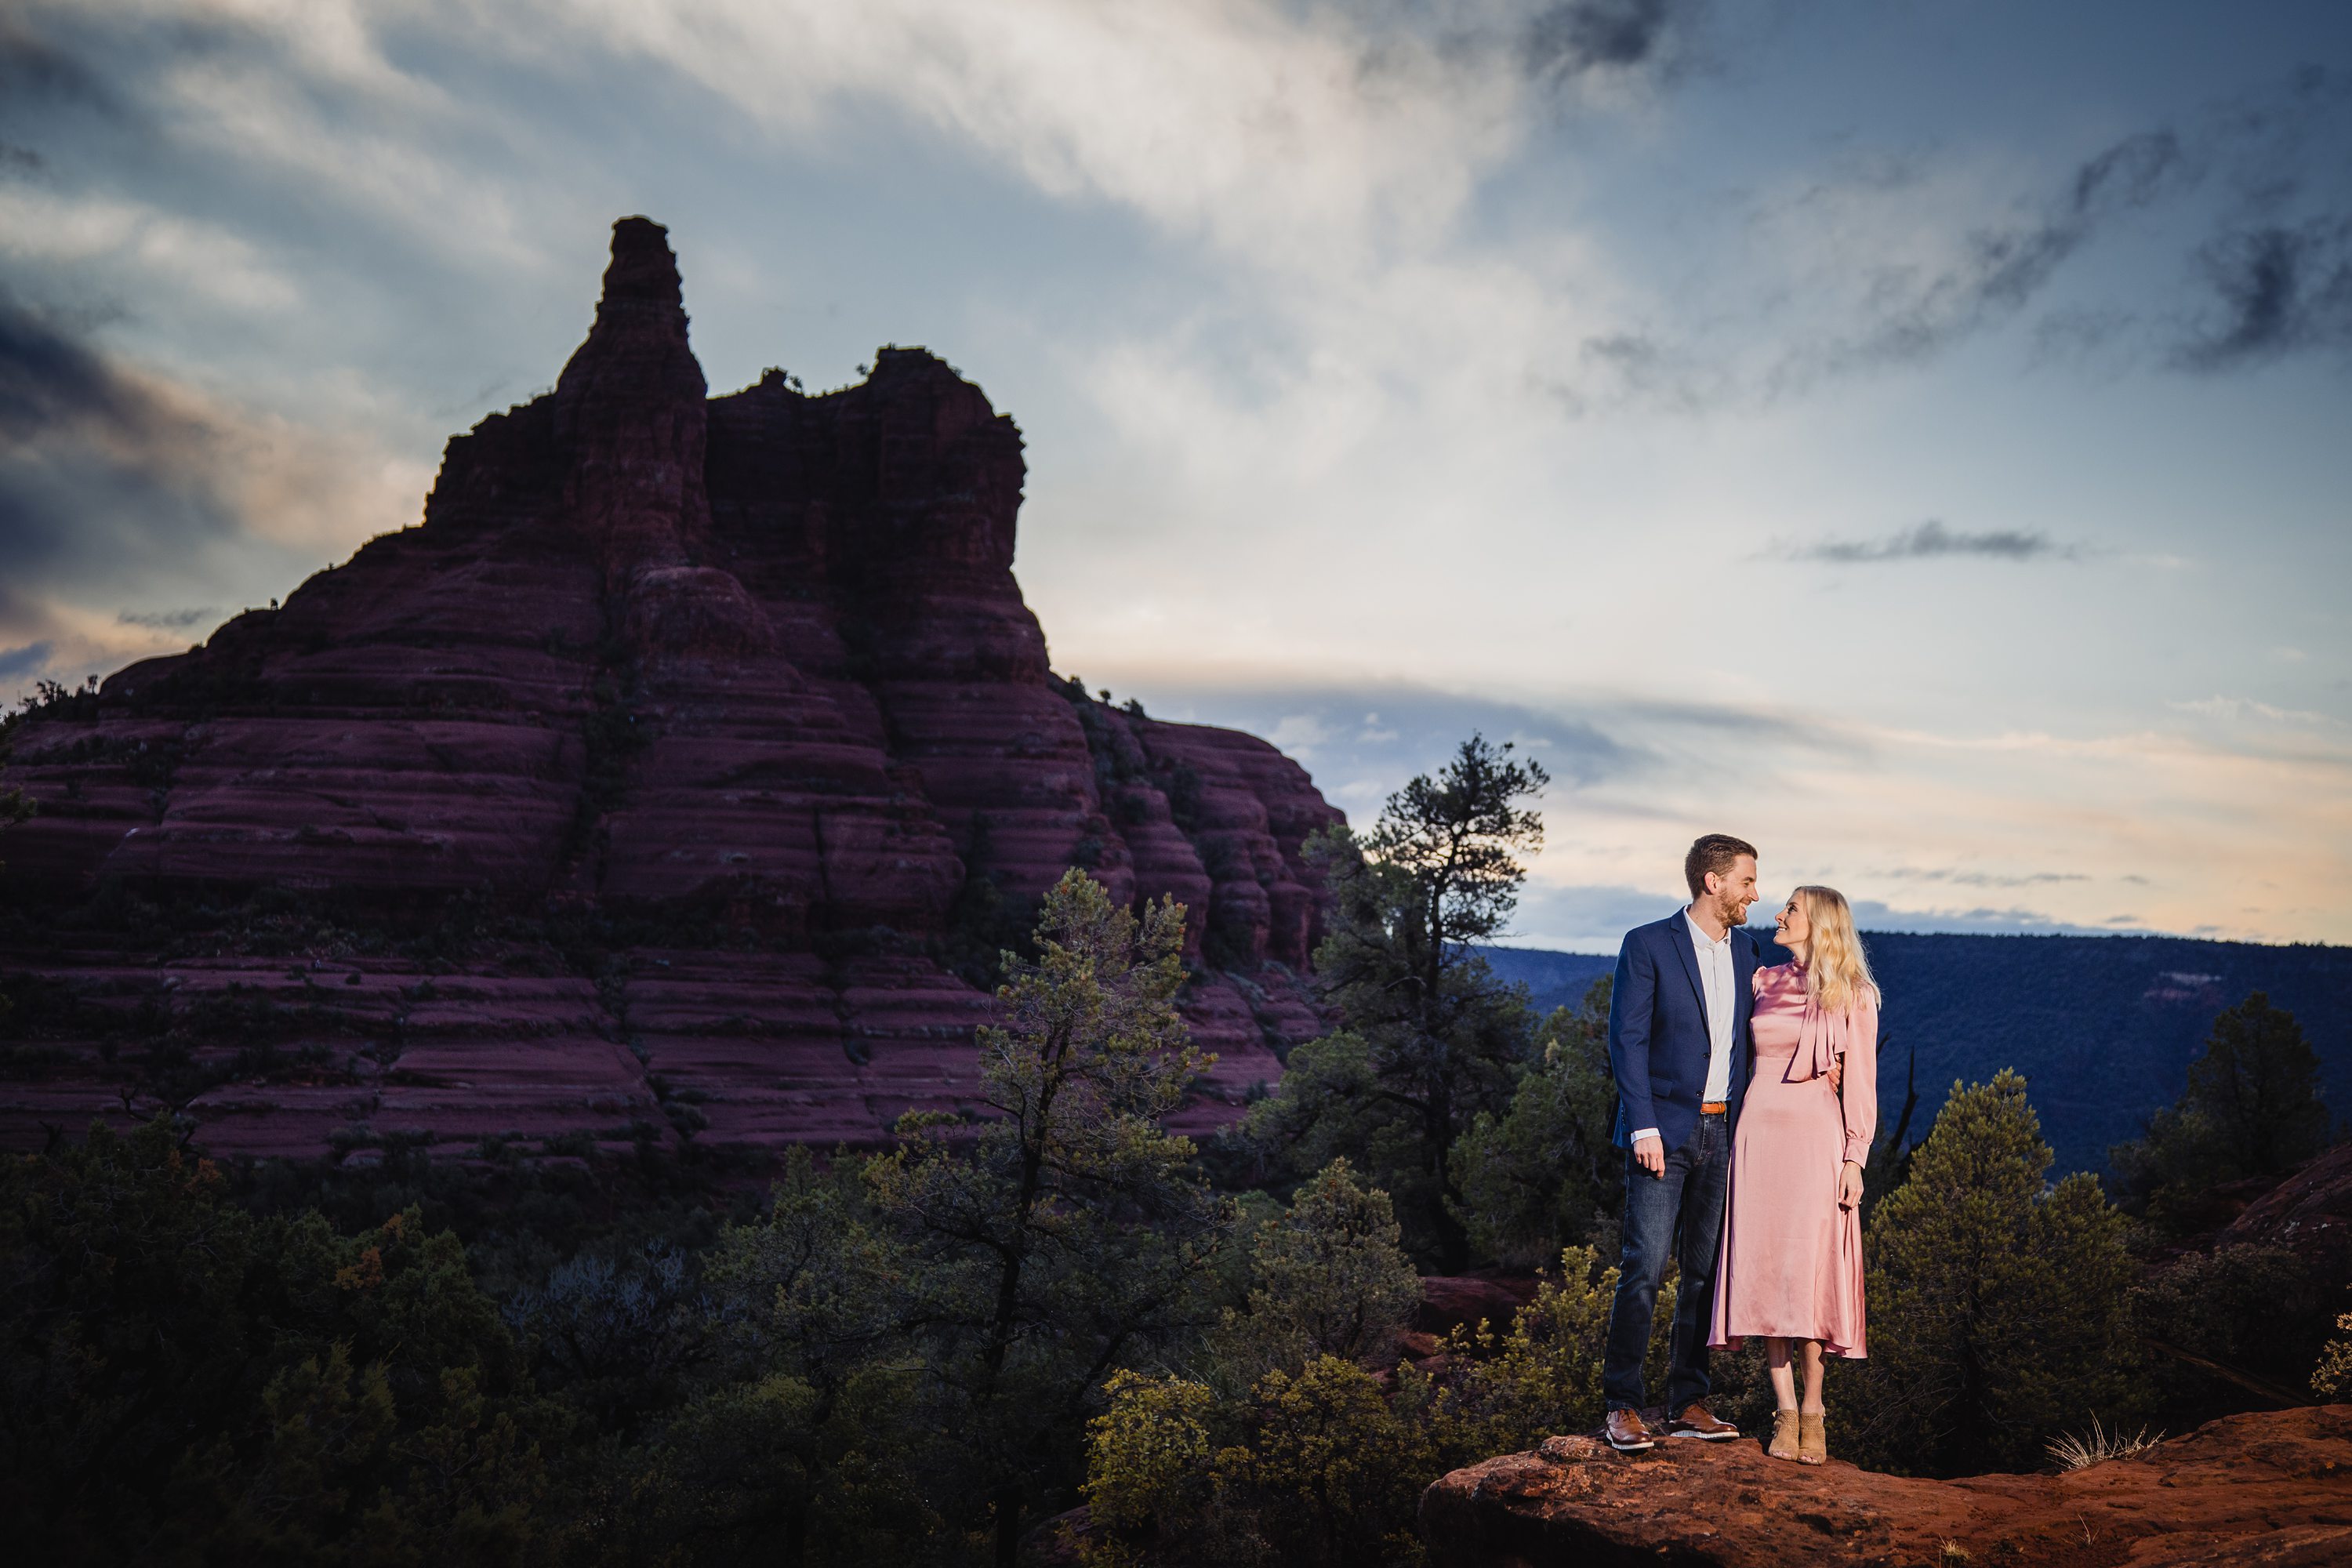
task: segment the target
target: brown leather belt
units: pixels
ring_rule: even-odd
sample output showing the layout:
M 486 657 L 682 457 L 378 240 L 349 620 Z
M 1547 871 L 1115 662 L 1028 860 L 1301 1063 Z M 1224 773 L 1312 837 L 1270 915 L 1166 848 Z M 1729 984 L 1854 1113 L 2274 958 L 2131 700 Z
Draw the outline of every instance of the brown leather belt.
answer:
M 1727 1114 L 1728 1110 L 1728 1101 L 1702 1102 L 1701 1110 L 1703 1114 Z

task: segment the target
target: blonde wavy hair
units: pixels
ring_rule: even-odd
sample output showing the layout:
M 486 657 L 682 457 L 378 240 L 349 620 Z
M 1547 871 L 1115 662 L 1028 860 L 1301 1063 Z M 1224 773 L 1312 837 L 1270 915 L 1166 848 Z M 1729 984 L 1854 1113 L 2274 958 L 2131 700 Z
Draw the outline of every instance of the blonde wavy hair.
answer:
M 1879 993 L 1857 933 L 1847 900 L 1835 889 L 1809 885 L 1797 888 L 1794 894 L 1802 910 L 1811 932 L 1806 967 L 1807 990 L 1822 1007 L 1841 1010 L 1864 995 L 1875 1004 Z

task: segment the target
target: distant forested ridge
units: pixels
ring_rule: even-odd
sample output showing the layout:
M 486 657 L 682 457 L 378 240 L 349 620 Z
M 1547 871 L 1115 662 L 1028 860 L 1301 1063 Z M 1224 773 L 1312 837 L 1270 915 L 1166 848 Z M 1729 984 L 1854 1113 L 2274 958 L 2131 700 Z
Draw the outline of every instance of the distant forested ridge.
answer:
M 2258 989 L 2295 1016 L 2320 1058 L 2324 1094 L 2337 1120 L 2352 1120 L 2352 948 L 2314 944 L 2274 946 L 2164 937 L 1922 934 L 1865 932 L 1866 951 L 1885 994 L 1880 1083 L 1884 1126 L 1899 1110 L 1914 1049 L 1921 1102 L 1912 1135 L 1920 1136 L 1955 1080 L 1983 1081 L 2006 1066 L 2026 1076 L 2059 1172 L 2104 1169 L 2109 1145 L 2138 1134 L 2148 1114 L 2177 1099 L 2216 1015 Z M 1576 1003 L 1592 981 L 1613 968 L 1612 955 L 1493 947 L 1485 954 L 1501 978 L 1527 984 L 1538 1009 Z M 1768 940 L 1768 963 L 1786 959 Z

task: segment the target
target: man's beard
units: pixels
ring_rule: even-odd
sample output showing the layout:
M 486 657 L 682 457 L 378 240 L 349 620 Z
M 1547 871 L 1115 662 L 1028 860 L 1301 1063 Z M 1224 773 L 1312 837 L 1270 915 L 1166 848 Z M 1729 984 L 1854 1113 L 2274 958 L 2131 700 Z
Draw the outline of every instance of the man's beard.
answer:
M 1718 918 L 1727 928 L 1738 928 L 1744 926 L 1747 910 L 1751 900 L 1717 900 L 1716 911 Z

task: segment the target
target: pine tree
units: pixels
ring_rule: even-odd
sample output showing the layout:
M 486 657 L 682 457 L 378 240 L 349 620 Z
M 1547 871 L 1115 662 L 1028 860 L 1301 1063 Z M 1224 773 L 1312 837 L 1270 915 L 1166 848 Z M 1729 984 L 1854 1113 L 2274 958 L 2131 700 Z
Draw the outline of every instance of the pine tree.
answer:
M 1882 1468 L 1945 1474 L 2035 1465 L 2050 1435 L 2095 1415 L 2112 1416 L 2129 1392 L 2123 1303 L 2134 1272 L 2123 1241 L 2124 1224 L 2089 1174 L 2073 1174 L 2044 1189 L 2053 1152 L 2042 1138 L 2021 1077 L 2005 1069 L 1990 1083 L 1955 1089 L 1912 1160 L 1906 1183 L 1878 1204 L 1867 1228 L 1868 1358 L 1855 1369 L 1840 1369 L 1840 1384 L 1862 1383 L 1859 1398 L 1841 1401 L 1860 1458 Z
M 1622 1157 L 1611 1142 L 1616 1099 L 1606 1052 L 1611 977 L 1596 981 L 1577 1009 L 1557 1008 L 1543 1026 L 1540 1062 L 1521 1079 L 1503 1116 L 1481 1112 L 1451 1153 L 1460 1213 L 1475 1251 L 1508 1263 L 1528 1265 L 1550 1260 L 1563 1248 L 1603 1239 L 1622 1203 Z
M 2155 1113 L 2143 1138 L 2113 1147 L 2109 1156 L 2123 1203 L 2163 1231 L 2185 1235 L 2212 1221 L 2205 1197 L 2215 1185 L 2245 1178 L 2283 1174 L 2319 1152 L 2329 1142 L 2329 1116 L 2318 1089 L 2318 1060 L 2292 1014 L 2272 1005 L 2265 993 L 2258 991 L 2216 1017 L 2203 1054 L 2189 1068 L 2187 1087 L 2178 1102 Z
M 931 1112 L 901 1119 L 899 1147 L 865 1168 L 873 1207 L 908 1247 L 908 1321 L 919 1325 L 939 1428 L 957 1448 L 1005 1568 L 1015 1561 L 1024 1517 L 1053 1487 L 1076 1485 L 1082 1416 L 1108 1373 L 1199 1326 L 1208 1314 L 1197 1293 L 1228 1211 L 1207 1192 L 1189 1141 L 1163 1126 L 1208 1059 L 1192 1047 L 1173 1001 L 1182 983 L 1183 907 L 1165 900 L 1139 921 L 1076 868 L 1045 894 L 1037 928 L 1038 960 L 1007 959 L 998 1024 L 980 1031 L 982 1100 L 991 1114 L 973 1126 Z
M 1309 857 L 1322 868 L 1332 901 L 1329 933 L 1315 952 L 1318 972 L 1347 1027 L 1293 1051 L 1277 1091 L 1253 1109 L 1243 1136 L 1255 1148 L 1299 1173 L 1342 1154 L 1396 1200 L 1410 1249 L 1450 1273 L 1468 1267 L 1472 1250 L 1451 1152 L 1481 1112 L 1500 1115 L 1533 1055 L 1533 1024 L 1522 990 L 1499 984 L 1475 947 L 1505 932 L 1526 873 L 1518 859 L 1541 847 L 1540 816 L 1524 805 L 1549 782 L 1545 770 L 1474 735 L 1436 776 L 1419 775 L 1387 801 L 1374 831 L 1360 838 L 1342 826 L 1309 839 Z

